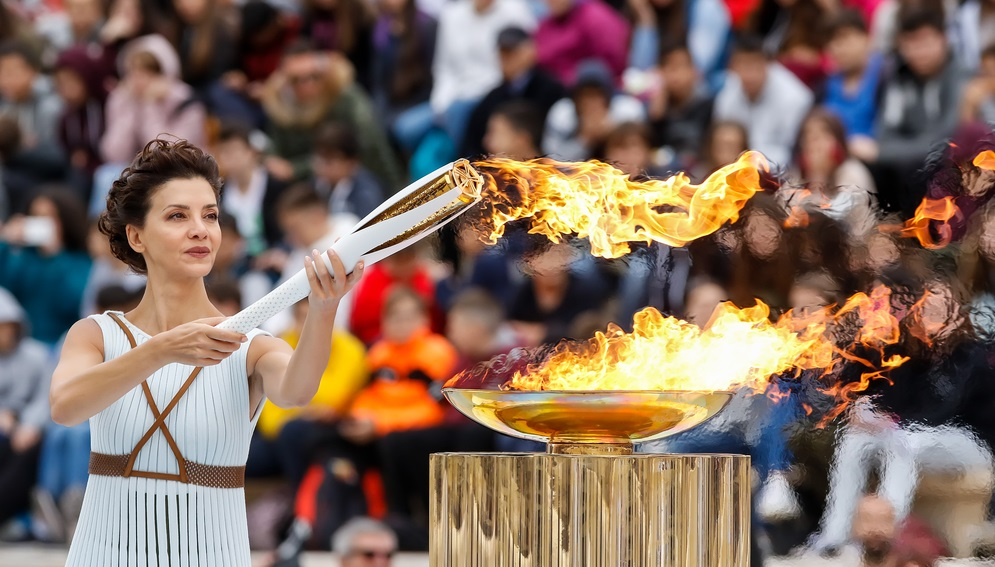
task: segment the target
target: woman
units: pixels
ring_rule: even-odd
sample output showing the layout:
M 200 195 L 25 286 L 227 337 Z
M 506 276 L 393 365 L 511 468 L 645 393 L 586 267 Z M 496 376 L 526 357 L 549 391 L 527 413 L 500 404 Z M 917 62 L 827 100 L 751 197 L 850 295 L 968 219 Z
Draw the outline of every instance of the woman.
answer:
M 372 32 L 374 20 L 373 11 L 367 2 L 359 0 L 304 0 L 303 5 L 303 35 L 322 51 L 337 51 L 346 56 L 356 70 L 358 82 L 366 89 L 370 86 L 368 74 L 371 68 L 372 48 Z
M 221 321 L 219 310 L 209 301 L 203 278 L 211 271 L 221 238 L 218 203 L 221 183 L 216 161 L 188 142 L 150 141 L 114 184 L 99 222 L 115 255 L 149 278 L 146 292 L 137 307 L 128 313 L 108 312 L 77 322 L 68 333 L 52 382 L 50 399 L 53 421 L 70 426 L 90 418 L 92 446 L 90 478 L 67 565 L 180 564 L 192 559 L 202 565 L 249 565 L 250 558 L 242 484 L 250 436 L 264 399 L 283 407 L 302 406 L 313 396 L 329 358 L 333 321 L 339 300 L 362 274 L 361 262 L 347 279 L 343 263 L 329 250 L 335 279 L 322 262 L 304 261 L 311 288 L 309 313 L 296 349 L 255 329 L 246 335 L 212 326 Z
M 802 122 L 796 155 L 797 176 L 804 184 L 805 190 L 800 191 L 782 190 L 779 196 L 791 207 L 800 207 L 821 213 L 843 224 L 852 240 L 860 240 L 877 225 L 877 209 L 876 188 L 872 177 L 865 165 L 848 153 L 844 127 L 840 120 L 828 110 L 815 109 Z

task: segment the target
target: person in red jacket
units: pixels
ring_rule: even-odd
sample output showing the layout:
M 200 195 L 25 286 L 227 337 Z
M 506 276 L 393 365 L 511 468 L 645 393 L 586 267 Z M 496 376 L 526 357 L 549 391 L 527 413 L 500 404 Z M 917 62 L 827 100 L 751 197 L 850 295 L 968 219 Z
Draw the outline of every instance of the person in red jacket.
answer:
M 419 254 L 418 247 L 414 246 L 400 251 L 368 269 L 363 280 L 354 291 L 354 301 L 350 321 L 350 331 L 367 345 L 373 344 L 381 335 L 381 324 L 385 299 L 393 286 L 402 285 L 411 289 L 425 300 L 431 313 L 434 309 L 434 292 L 435 286 Z

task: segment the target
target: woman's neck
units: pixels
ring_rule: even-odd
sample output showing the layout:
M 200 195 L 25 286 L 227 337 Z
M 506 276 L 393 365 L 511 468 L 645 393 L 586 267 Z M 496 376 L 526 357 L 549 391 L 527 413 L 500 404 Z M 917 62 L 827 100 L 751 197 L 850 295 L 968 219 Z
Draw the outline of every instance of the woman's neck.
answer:
M 129 320 L 147 333 L 154 335 L 198 319 L 223 315 L 210 303 L 202 277 L 185 280 L 167 280 L 150 276 L 143 297 L 138 306 L 127 315 Z

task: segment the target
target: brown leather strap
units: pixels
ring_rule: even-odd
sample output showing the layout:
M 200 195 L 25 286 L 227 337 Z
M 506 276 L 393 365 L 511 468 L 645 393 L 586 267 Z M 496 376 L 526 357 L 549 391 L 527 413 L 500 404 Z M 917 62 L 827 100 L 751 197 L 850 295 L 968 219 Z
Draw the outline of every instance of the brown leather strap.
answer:
M 244 466 L 222 466 L 206 465 L 189 461 L 183 461 L 183 467 L 180 474 L 159 473 L 143 471 L 132 471 L 126 475 L 130 455 L 113 455 L 91 452 L 89 466 L 89 473 L 95 475 L 125 477 L 133 476 L 135 477 L 177 481 L 202 486 L 216 488 L 244 488 Z M 186 479 L 182 481 L 181 476 Z
M 193 370 L 184 383 L 167 405 L 164 411 L 160 413 L 149 386 L 147 380 L 142 382 L 143 393 L 155 419 L 152 425 L 146 432 L 129 455 L 123 476 L 163 475 L 166 473 L 153 473 L 142 471 L 134 471 L 134 466 L 140 451 L 151 438 L 157 430 L 161 430 L 166 441 L 178 464 L 179 474 L 177 480 L 188 482 L 187 462 L 183 456 L 178 446 L 165 424 L 166 418 L 189 388 L 193 381 L 199 374 L 202 368 L 198 367 Z M 137 343 L 131 331 L 121 318 L 114 313 L 108 312 L 109 316 L 116 322 L 126 335 L 132 348 L 136 347 Z

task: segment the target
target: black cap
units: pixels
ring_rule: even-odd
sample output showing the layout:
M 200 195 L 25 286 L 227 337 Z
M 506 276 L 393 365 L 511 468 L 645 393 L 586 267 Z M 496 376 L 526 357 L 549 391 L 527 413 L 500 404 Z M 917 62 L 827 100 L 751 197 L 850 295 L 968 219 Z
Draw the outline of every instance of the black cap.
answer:
M 499 51 L 510 51 L 519 47 L 532 39 L 531 33 L 519 27 L 507 27 L 499 32 L 497 39 L 497 43 Z

